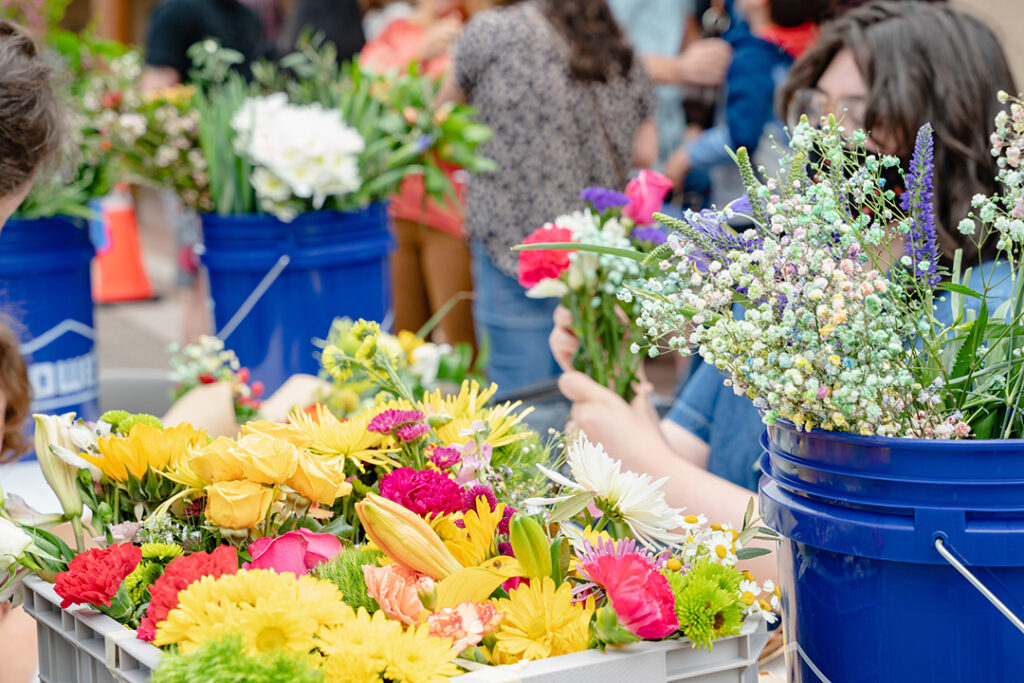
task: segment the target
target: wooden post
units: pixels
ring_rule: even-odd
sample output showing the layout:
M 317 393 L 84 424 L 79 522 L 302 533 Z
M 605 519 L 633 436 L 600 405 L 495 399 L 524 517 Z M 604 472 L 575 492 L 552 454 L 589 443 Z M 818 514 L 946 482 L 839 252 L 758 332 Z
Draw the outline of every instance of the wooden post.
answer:
M 131 30 L 129 4 L 128 0 L 92 0 L 93 15 L 97 20 L 97 32 L 99 36 L 125 43 L 131 42 Z

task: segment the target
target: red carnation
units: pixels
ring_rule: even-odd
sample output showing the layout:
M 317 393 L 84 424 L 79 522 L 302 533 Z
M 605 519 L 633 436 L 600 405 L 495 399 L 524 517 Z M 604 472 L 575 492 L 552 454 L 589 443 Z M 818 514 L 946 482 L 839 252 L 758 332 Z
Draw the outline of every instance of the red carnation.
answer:
M 134 571 L 141 559 L 141 549 L 129 543 L 108 546 L 102 549 L 93 549 L 78 555 L 69 563 L 67 570 L 58 574 L 55 580 L 55 592 L 62 597 L 61 608 L 66 608 L 74 604 L 87 604 L 98 606 L 109 607 L 112 599 L 117 593 L 125 577 Z
M 199 552 L 175 558 L 167 566 L 164 572 L 149 589 L 150 593 L 150 603 L 146 615 L 142 620 L 137 632 L 137 637 L 142 640 L 153 641 L 158 624 L 166 619 L 169 612 L 178 606 L 178 593 L 203 576 L 218 577 L 227 574 L 235 574 L 238 570 L 237 552 L 233 546 L 222 545 L 211 553 Z
M 532 288 L 542 280 L 550 278 L 557 278 L 570 266 L 570 256 L 574 250 L 525 250 L 519 252 L 519 282 L 523 287 Z M 523 240 L 523 244 L 552 243 L 573 242 L 573 232 L 569 229 L 552 225 L 539 228 Z

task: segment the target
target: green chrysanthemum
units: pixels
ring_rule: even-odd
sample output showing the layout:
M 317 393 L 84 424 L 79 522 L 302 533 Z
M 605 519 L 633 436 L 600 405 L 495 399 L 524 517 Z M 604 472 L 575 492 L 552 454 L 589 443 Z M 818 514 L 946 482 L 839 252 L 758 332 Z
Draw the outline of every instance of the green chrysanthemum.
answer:
M 743 575 L 733 567 L 722 565 L 706 560 L 701 560 L 687 573 L 668 571 L 663 572 L 669 582 L 675 597 L 677 618 L 682 632 L 697 647 L 706 647 L 710 649 L 714 640 L 739 633 L 743 620 L 742 608 L 738 588 Z
M 379 609 L 378 603 L 368 595 L 362 565 L 376 565 L 383 554 L 379 551 L 360 546 L 348 548 L 331 560 L 316 567 L 312 572 L 316 577 L 330 582 L 339 588 L 343 596 L 343 601 L 354 609 L 365 608 L 371 615 Z
M 318 683 L 324 680 L 320 672 L 311 669 L 309 660 L 306 656 L 280 651 L 268 655 L 250 656 L 243 649 L 241 637 L 236 633 L 219 640 L 209 641 L 188 655 L 173 654 L 163 657 L 152 677 L 153 683 L 232 683 L 236 681 L 246 681 L 250 683 L 275 683 L 283 680 L 292 683 Z
M 164 570 L 164 564 L 157 562 L 143 560 L 136 566 L 135 570 L 124 579 L 124 587 L 133 603 L 138 604 L 148 601 L 147 589 L 161 576 Z
M 172 543 L 150 542 L 152 543 L 145 543 L 141 546 L 142 558 L 145 560 L 150 560 L 161 563 L 165 565 L 173 559 L 183 554 L 182 546 Z
M 131 415 L 121 420 L 113 430 L 120 434 L 128 434 L 133 426 L 137 424 L 146 424 L 161 429 L 163 428 L 163 423 L 158 417 L 148 414 L 141 413 Z
M 110 424 L 115 431 L 120 424 L 131 416 L 130 412 L 123 410 L 110 410 L 100 416 L 100 421 Z

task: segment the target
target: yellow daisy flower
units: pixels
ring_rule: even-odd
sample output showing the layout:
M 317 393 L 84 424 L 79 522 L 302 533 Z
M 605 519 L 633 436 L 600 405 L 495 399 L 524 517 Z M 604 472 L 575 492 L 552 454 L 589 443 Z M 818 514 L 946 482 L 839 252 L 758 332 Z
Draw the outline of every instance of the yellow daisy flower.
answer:
M 388 640 L 386 677 L 397 683 L 444 683 L 451 677 L 459 674 L 459 669 L 451 662 L 458 653 L 453 651 L 451 640 L 430 636 L 428 625 L 422 625 L 416 629 L 410 628 L 399 638 Z
M 98 468 L 113 481 L 123 483 L 132 478 L 141 480 L 149 469 L 160 472 L 167 469 L 172 460 L 179 457 L 200 440 L 205 443 L 205 434 L 188 424 L 182 424 L 171 428 L 163 429 L 142 423 L 133 426 L 126 438 L 114 436 L 99 439 L 97 444 L 100 455 L 81 453 L 81 457 Z
M 245 649 L 252 656 L 283 650 L 291 653 L 306 654 L 315 646 L 314 635 L 317 629 L 317 620 L 297 610 L 295 604 L 269 598 L 257 600 L 255 607 L 241 607 L 235 620 L 237 630 L 241 632 Z
M 471 440 L 471 436 L 463 433 L 470 429 L 475 422 L 482 422 L 490 428 L 487 441 L 494 449 L 527 437 L 526 432 L 515 434 L 513 428 L 522 422 L 524 418 L 532 412 L 532 407 L 518 412 L 522 402 L 509 403 L 488 407 L 487 403 L 498 389 L 497 384 L 492 384 L 486 390 L 482 390 L 476 381 L 464 381 L 457 395 L 447 395 L 438 390 L 424 395 L 419 408 L 428 415 L 448 415 L 452 420 L 434 430 L 444 445 L 464 444 Z
M 289 416 L 290 422 L 309 436 L 312 440 L 309 450 L 315 454 L 330 457 L 344 457 L 363 472 L 365 465 L 381 466 L 386 468 L 394 465 L 393 453 L 397 450 L 384 447 L 385 435 L 367 431 L 367 427 L 371 419 L 380 411 L 376 409 L 367 410 L 344 420 L 338 420 L 323 404 L 318 404 L 314 415 L 298 409 Z
M 319 648 L 326 656 L 324 663 L 324 672 L 329 680 L 338 682 L 378 680 L 387 667 L 387 648 L 389 642 L 401 637 L 403 632 L 401 623 L 387 619 L 383 612 L 377 611 L 371 616 L 361 607 L 351 619 L 340 625 L 326 629 L 321 634 Z
M 499 503 L 493 511 L 485 498 L 481 497 L 476 500 L 476 509 L 461 514 L 464 525 L 462 529 L 454 523 L 455 515 L 446 516 L 433 521 L 432 525 L 444 541 L 445 545 L 455 558 L 465 567 L 478 566 L 488 558 L 495 554 L 495 535 L 504 513 L 505 506 Z
M 531 581 L 529 586 L 522 586 L 512 591 L 509 599 L 501 599 L 497 601 L 498 608 L 505 616 L 496 634 L 496 643 L 493 650 L 493 659 L 496 664 L 511 664 L 525 659 L 534 660 L 571 653 L 587 649 L 589 640 L 589 624 L 594 611 L 593 601 L 589 600 L 583 606 L 573 604 L 570 585 L 565 582 L 556 588 L 553 580 L 548 577 Z

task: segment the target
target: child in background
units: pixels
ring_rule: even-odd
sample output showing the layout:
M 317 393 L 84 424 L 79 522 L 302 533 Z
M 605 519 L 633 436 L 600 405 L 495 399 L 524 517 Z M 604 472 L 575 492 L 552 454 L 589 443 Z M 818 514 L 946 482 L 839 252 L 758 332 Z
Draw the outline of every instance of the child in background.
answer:
M 781 125 L 771 126 L 777 122 L 773 108 L 775 91 L 785 80 L 790 66 L 817 38 L 819 21 L 825 16 L 830 4 L 827 0 L 736 0 L 735 9 L 745 17 L 747 26 L 735 25 L 723 37 L 733 47 L 733 55 L 713 127 L 693 136 L 670 156 L 665 165 L 665 173 L 679 188 L 691 170 L 700 170 L 710 174 L 712 203 L 722 207 L 742 194 L 742 185 L 738 171 L 727 150 L 745 146 L 758 167 L 758 159 L 755 155 L 770 127 L 781 133 Z
M 0 130 L 0 229 L 26 196 L 39 169 L 61 147 L 63 120 L 57 98 L 51 86 L 52 71 L 31 39 L 14 24 L 0 20 L 0 121 L 4 122 Z M 0 323 L 0 463 L 12 460 L 29 448 L 23 429 L 29 414 L 29 385 L 25 365 L 20 354 L 17 339 L 7 327 Z M 30 680 L 36 668 L 35 630 L 31 619 L 20 608 L 12 609 L 9 604 L 0 604 L 0 679 L 6 683 L 20 683 Z

